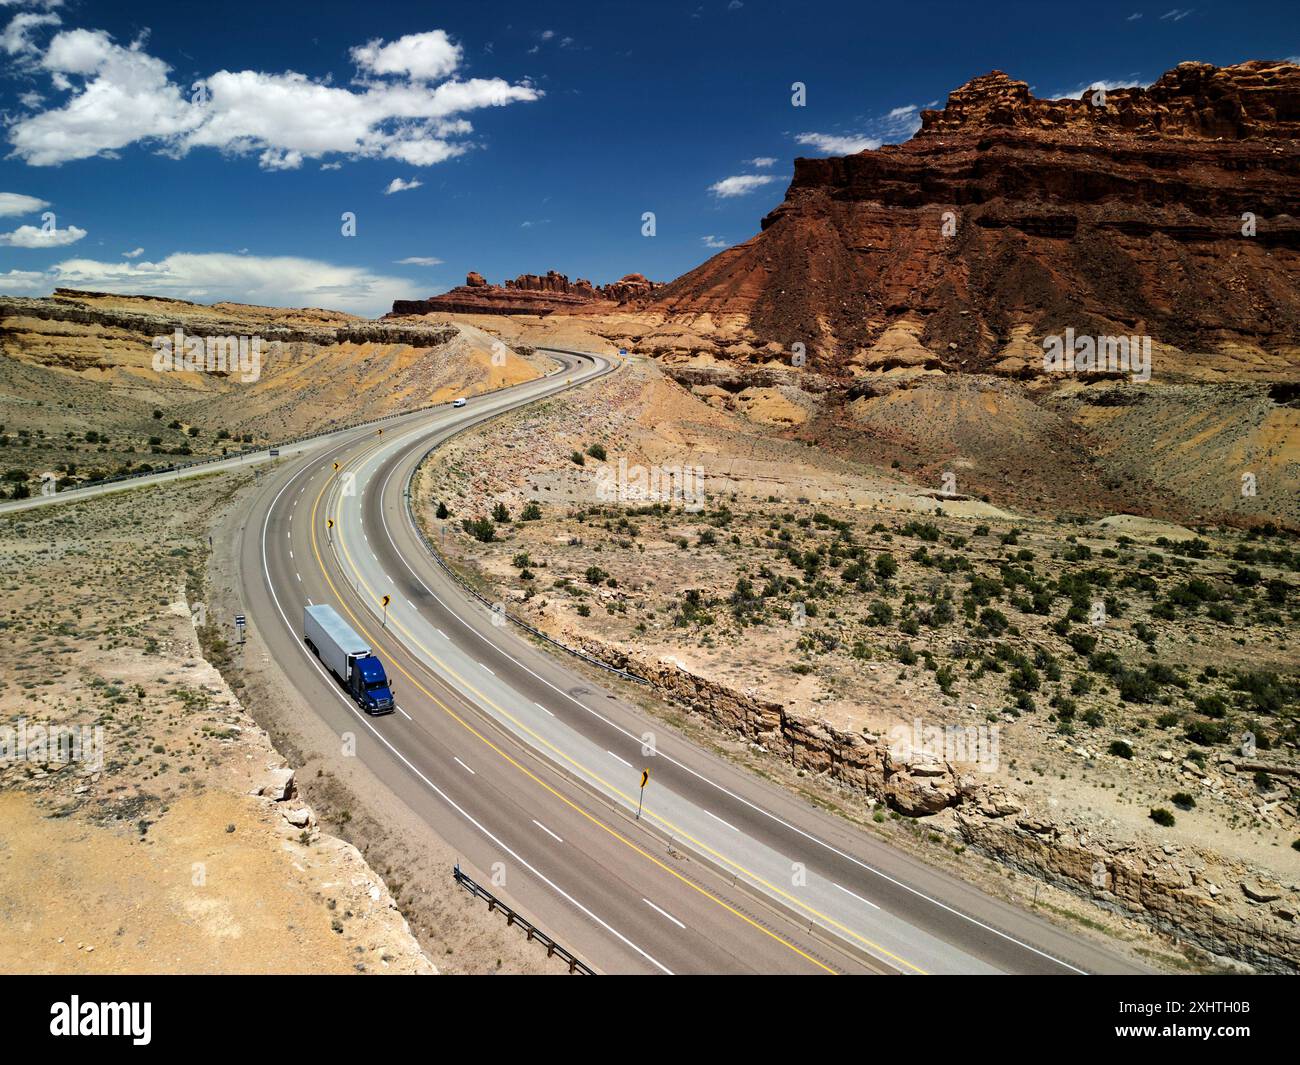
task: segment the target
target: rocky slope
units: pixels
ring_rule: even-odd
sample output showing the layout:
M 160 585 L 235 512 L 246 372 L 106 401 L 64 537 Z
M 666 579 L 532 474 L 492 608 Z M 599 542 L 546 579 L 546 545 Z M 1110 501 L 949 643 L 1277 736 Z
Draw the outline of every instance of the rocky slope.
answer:
M 374 321 L 320 309 L 281 309 L 226 303 L 208 305 L 144 296 L 126 296 L 58 289 L 51 299 L 0 297 L 0 456 L 7 470 L 60 472 L 60 483 L 217 454 L 233 447 L 275 441 L 479 392 L 539 376 L 550 360 L 519 353 L 470 325 L 411 321 Z M 178 330 L 185 340 L 204 339 L 203 365 L 190 368 L 160 361 L 160 341 L 174 345 Z M 224 354 L 226 365 L 208 364 L 208 354 Z M 212 339 L 220 342 L 220 353 L 208 347 Z
M 588 279 L 571 280 L 565 275 L 550 270 L 545 276 L 524 274 L 499 286 L 489 284 L 480 273 L 470 271 L 465 284 L 441 295 L 418 301 L 396 301 L 389 318 L 433 313 L 546 315 L 556 312 L 573 312 L 593 305 L 625 303 L 633 298 L 647 296 L 661 286 L 637 273 L 629 274 L 617 281 L 603 286 L 594 286 Z
M 652 295 L 646 309 L 670 315 L 741 316 L 756 343 L 806 344 L 808 366 L 840 376 L 895 365 L 1027 374 L 1041 372 L 1041 338 L 1072 327 L 1079 335 L 1151 335 L 1155 377 L 1197 373 L 1226 359 L 1233 374 L 1277 379 L 1295 376 L 1300 325 L 1300 65 L 1254 61 L 1226 68 L 1184 62 L 1150 86 L 1067 100 L 1037 100 L 1023 83 L 995 70 L 952 92 L 943 111 L 924 111 L 922 130 L 908 142 L 843 158 L 799 159 L 785 201 L 764 219 L 760 235 L 720 254 Z

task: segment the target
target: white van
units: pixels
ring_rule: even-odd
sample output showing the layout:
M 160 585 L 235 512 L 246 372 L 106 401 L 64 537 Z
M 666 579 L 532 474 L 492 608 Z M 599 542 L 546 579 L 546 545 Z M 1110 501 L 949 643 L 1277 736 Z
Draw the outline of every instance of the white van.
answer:
M 454 400 L 453 405 L 454 408 L 460 408 L 466 406 L 467 400 L 463 397 Z

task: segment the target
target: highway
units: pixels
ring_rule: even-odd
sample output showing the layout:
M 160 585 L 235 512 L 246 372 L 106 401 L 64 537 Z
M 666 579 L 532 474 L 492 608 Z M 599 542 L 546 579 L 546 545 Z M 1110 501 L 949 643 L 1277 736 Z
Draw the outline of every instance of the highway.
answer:
M 441 409 L 352 434 L 274 472 L 246 518 L 240 551 L 243 603 L 281 670 L 332 730 L 357 734 L 357 756 L 462 855 L 471 874 L 483 884 L 496 872 L 510 901 L 600 972 L 729 972 L 1054 973 L 1139 971 L 1128 963 L 866 836 L 845 823 L 705 752 L 574 669 L 562 652 L 544 652 L 464 591 L 433 562 L 413 526 L 404 497 L 408 480 L 429 449 L 463 427 L 618 368 L 606 359 L 554 352 L 567 365 L 564 373 L 472 400 L 464 410 Z M 353 704 L 302 643 L 301 610 L 308 603 L 332 603 L 389 666 L 400 712 L 370 719 Z M 642 768 L 652 771 L 639 821 L 635 816 Z
M 430 449 L 467 426 L 619 369 L 617 360 L 552 351 L 563 371 L 469 401 L 465 408 L 440 407 L 286 446 L 264 476 L 238 526 L 238 594 L 251 626 L 309 713 L 338 735 L 354 734 L 357 758 L 460 856 L 466 871 L 598 971 L 607 973 L 1020 974 L 1136 973 L 1146 971 L 1129 960 L 989 895 L 702 749 L 599 683 L 560 650 L 544 650 L 463 590 L 435 563 L 413 526 L 405 495 L 409 479 Z M 303 607 L 329 602 L 363 635 L 388 667 L 400 712 L 372 719 L 356 706 L 302 641 Z M 637 816 L 641 770 L 652 774 Z

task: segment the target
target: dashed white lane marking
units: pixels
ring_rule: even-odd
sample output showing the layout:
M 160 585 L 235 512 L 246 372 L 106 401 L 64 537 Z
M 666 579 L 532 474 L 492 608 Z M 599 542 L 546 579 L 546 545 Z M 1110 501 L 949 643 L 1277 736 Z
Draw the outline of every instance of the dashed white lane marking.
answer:
M 535 819 L 533 819 L 533 823 L 553 838 L 558 842 L 563 843 L 563 840 L 555 833 Z
M 554 717 L 554 714 L 548 709 L 540 703 L 533 704 L 550 716 Z
M 860 902 L 875 909 L 881 909 L 878 905 L 847 889 L 837 883 L 832 882 L 833 886 Z
M 477 663 L 480 668 L 487 672 L 491 675 L 495 676 L 494 671 L 489 668 L 481 663 Z
M 647 898 L 642 898 L 644 902 L 661 915 L 679 927 L 684 930 L 685 926 L 682 922 L 657 905 Z
M 413 720 L 410 714 L 401 707 L 397 706 L 398 711 L 405 717 L 409 720 Z
M 706 814 L 715 820 L 734 831 L 738 831 L 735 826 L 726 821 L 714 814 L 710 811 L 704 810 Z
M 454 756 L 454 760 L 459 764 L 467 771 L 472 775 L 476 775 L 475 771 L 471 768 L 458 757 Z
M 440 636 L 444 639 L 449 639 L 444 631 L 439 628 L 437 630 Z
M 294 553 L 291 548 L 289 555 L 290 559 L 294 559 Z
M 631 769 L 632 767 L 631 763 L 611 751 L 607 751 L 607 753 L 621 763 Z
M 302 580 L 301 576 L 299 573 L 295 573 L 297 579 L 301 584 Z

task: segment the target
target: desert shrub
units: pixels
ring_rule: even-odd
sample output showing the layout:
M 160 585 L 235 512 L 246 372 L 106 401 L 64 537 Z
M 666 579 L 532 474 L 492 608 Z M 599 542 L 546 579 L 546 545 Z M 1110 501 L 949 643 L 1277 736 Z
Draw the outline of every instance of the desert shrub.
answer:
M 1126 742 L 1122 740 L 1114 740 L 1109 744 L 1108 753 L 1114 756 L 1128 760 L 1133 758 L 1133 752 L 1131 746 Z
M 1226 722 L 1199 720 L 1195 720 L 1187 723 L 1184 734 L 1188 741 L 1204 746 L 1212 746 L 1222 744 L 1230 738 L 1231 732 Z
M 462 528 L 477 540 L 486 543 L 495 541 L 495 526 L 488 518 L 463 519 Z
M 1175 818 L 1172 812 L 1165 808 L 1153 808 L 1149 814 L 1151 820 L 1162 827 L 1172 827 L 1175 823 Z
M 1178 808 L 1184 811 L 1188 811 L 1194 808 L 1196 804 L 1193 796 L 1186 792 L 1177 792 L 1171 798 L 1171 802 Z

